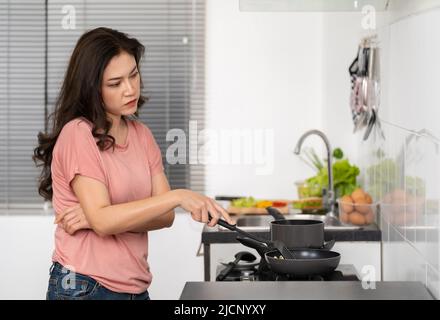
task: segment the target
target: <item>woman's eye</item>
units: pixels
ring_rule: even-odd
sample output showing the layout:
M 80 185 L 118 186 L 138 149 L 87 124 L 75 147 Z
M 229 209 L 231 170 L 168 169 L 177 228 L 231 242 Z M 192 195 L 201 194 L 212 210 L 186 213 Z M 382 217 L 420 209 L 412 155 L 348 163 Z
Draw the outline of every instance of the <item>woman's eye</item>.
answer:
M 136 77 L 138 74 L 138 72 L 136 72 L 130 76 L 133 78 Z
M 119 83 L 114 83 L 116 84 L 109 84 L 109 87 L 115 87 L 119 86 Z

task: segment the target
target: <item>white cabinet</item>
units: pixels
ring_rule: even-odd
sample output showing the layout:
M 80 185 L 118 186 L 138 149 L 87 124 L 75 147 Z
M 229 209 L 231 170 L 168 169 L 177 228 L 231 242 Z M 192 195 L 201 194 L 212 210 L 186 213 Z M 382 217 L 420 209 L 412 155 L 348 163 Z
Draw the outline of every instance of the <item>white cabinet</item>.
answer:
M 353 264 L 361 277 L 372 275 L 374 271 L 376 281 L 382 281 L 381 248 L 381 241 L 371 241 L 365 242 L 357 241 L 355 242 L 336 242 L 336 243 L 332 250 L 341 253 L 341 259 L 340 264 Z

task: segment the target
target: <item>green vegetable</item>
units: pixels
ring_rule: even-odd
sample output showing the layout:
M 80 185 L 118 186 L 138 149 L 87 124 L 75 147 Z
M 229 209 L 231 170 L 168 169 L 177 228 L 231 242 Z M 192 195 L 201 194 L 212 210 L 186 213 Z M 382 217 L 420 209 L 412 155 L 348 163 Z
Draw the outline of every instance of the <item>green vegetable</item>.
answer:
M 360 172 L 358 167 L 350 164 L 350 162 L 346 159 L 342 159 L 344 160 L 339 160 L 333 163 L 333 174 L 334 186 L 335 192 L 337 197 L 339 197 L 350 194 L 358 187 L 356 180 Z M 319 186 L 320 190 L 328 188 L 328 177 L 327 168 L 323 167 L 317 175 L 306 180 L 307 184 L 311 186 Z M 322 196 L 322 190 L 320 195 L 312 195 L 315 196 Z
M 333 152 L 332 157 L 336 160 L 333 164 L 332 170 L 333 174 L 334 186 L 336 197 L 339 197 L 350 194 L 358 187 L 357 182 L 357 176 L 361 173 L 358 167 L 351 164 L 348 159 L 343 159 L 344 154 L 341 148 L 336 148 Z M 301 157 L 302 160 L 311 167 L 317 171 L 316 175 L 306 180 L 305 186 L 301 186 L 301 195 L 304 197 L 322 197 L 322 190 L 328 188 L 328 178 L 327 167 L 323 165 L 323 161 L 318 158 L 313 148 L 307 148 L 303 151 L 305 158 Z
M 393 190 L 394 185 L 399 185 L 403 184 L 402 178 L 399 173 L 400 169 L 396 162 L 392 159 L 386 158 L 376 164 L 372 165 L 366 169 L 367 178 L 370 183 L 369 188 L 370 193 L 373 198 L 378 199 L 382 197 L 383 193 L 389 190 Z
M 302 154 L 298 157 L 302 160 L 310 167 L 318 172 L 324 168 L 324 166 L 323 162 L 317 155 L 314 149 L 310 147 L 306 147 L 305 149 L 304 147 Z M 343 158 L 344 154 L 341 148 L 335 148 L 332 155 L 335 159 L 339 160 Z
M 324 166 L 322 162 L 318 157 L 314 149 L 310 147 L 305 147 L 303 150 L 302 154 L 299 156 L 301 160 L 303 160 L 308 166 L 317 171 L 320 171 Z
M 322 198 L 321 198 L 315 197 L 317 198 L 309 198 L 298 200 L 293 202 L 293 208 L 298 209 L 317 209 L 322 208 Z
M 246 198 L 241 198 L 233 200 L 232 202 L 232 206 L 242 208 L 256 207 L 257 201 L 255 198 L 251 197 L 244 197 Z
M 334 158 L 339 160 L 343 158 L 344 157 L 344 153 L 343 152 L 340 148 L 336 148 L 335 150 L 334 148 L 333 155 Z
M 402 168 L 400 163 L 390 158 L 385 158 L 366 169 L 367 179 L 370 182 L 369 187 L 369 191 L 373 198 L 378 199 L 382 197 L 393 190 L 398 186 L 400 188 L 405 188 L 407 193 L 414 196 L 426 194 L 426 183 L 422 178 L 415 176 L 405 176 L 401 175 Z
M 405 179 L 405 185 L 407 193 L 408 193 L 414 196 L 421 195 L 421 196 L 425 195 L 426 189 L 426 185 L 425 181 L 421 178 L 420 177 L 416 177 L 406 176 Z

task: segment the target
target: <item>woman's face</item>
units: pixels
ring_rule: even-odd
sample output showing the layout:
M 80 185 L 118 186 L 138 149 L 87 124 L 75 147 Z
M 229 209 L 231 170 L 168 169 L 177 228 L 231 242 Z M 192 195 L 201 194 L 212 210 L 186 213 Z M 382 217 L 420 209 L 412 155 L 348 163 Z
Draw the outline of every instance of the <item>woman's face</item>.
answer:
M 126 52 L 123 52 L 112 58 L 104 71 L 101 90 L 104 103 L 104 107 L 107 113 L 113 116 L 131 115 L 137 111 L 137 104 L 140 94 L 140 77 L 134 57 Z

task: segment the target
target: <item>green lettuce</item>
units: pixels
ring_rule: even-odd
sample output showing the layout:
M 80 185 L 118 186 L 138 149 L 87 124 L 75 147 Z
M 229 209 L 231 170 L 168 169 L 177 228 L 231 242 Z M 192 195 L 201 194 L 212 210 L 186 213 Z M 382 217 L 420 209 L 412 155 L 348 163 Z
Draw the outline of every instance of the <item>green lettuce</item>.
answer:
M 350 194 L 358 187 L 357 182 L 357 177 L 360 173 L 360 170 L 357 166 L 350 164 L 349 160 L 345 159 L 337 161 L 333 163 L 333 174 L 334 186 L 336 197 L 339 197 Z M 305 181 L 310 187 L 310 189 L 316 191 L 310 196 L 322 196 L 322 189 L 328 189 L 328 178 L 327 167 L 324 167 L 319 171 L 317 175 L 310 178 Z

